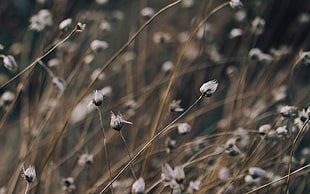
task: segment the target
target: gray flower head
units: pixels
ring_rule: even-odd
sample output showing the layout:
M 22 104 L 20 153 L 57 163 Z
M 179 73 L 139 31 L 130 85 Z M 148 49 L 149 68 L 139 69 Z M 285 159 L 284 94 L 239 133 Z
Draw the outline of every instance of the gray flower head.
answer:
M 30 166 L 25 170 L 24 166 L 23 168 L 23 172 L 22 177 L 29 183 L 33 183 L 35 181 L 36 177 L 36 172 L 34 167 L 32 166 Z
M 132 124 L 134 123 L 124 120 L 122 115 L 120 113 L 117 115 L 115 115 L 111 110 L 111 116 L 110 125 L 112 129 L 119 131 L 121 130 L 124 124 Z
M 207 97 L 211 97 L 216 90 L 218 86 L 218 81 L 214 79 L 205 83 L 200 87 L 200 91 L 203 96 Z

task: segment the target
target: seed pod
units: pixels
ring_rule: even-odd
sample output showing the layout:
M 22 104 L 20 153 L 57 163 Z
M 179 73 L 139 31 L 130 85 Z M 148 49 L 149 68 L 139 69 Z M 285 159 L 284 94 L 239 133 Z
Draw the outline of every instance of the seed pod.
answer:
M 216 90 L 218 86 L 218 84 L 217 80 L 214 79 L 214 80 L 209 81 L 205 83 L 200 87 L 200 91 L 203 96 L 207 97 L 211 97 Z

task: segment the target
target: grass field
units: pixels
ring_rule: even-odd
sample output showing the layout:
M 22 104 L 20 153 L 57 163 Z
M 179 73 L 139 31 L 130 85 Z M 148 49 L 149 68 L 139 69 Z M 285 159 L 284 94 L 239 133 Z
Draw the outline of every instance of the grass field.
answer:
M 310 193 L 310 146 L 309 142 L 310 92 L 310 1 L 302 0 L 230 0 L 171 0 L 167 1 L 153 0 L 72 0 L 48 0 L 16 1 L 2 0 L 0 8 L 0 141 L 0 194 L 9 193 L 121 193 L 290 193 L 303 194 Z

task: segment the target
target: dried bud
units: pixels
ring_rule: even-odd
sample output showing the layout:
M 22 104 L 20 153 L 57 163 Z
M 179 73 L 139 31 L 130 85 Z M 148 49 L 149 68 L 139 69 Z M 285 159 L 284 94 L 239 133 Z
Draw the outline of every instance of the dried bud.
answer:
M 106 41 L 95 40 L 91 42 L 90 47 L 92 51 L 100 52 L 101 51 L 107 49 L 109 45 L 108 44 Z
M 103 100 L 103 98 L 104 98 L 102 94 L 99 90 L 95 90 L 92 101 L 95 106 L 100 106 L 102 104 Z
M 259 127 L 259 133 L 264 135 L 268 133 L 271 129 L 271 125 L 269 124 L 265 124 Z
M 248 173 L 249 171 L 249 175 L 251 175 L 253 179 L 259 178 L 263 177 L 266 173 L 266 171 L 261 168 L 257 167 L 251 167 L 250 169 L 249 167 Z
M 278 127 L 276 130 L 277 135 L 281 138 L 286 138 L 288 135 L 288 131 L 286 126 L 280 126 L 282 127 Z
M 13 72 L 16 72 L 18 68 L 18 66 L 13 56 L 11 55 L 5 55 L 7 56 L 3 56 L 3 63 L 4 67 Z
M 280 114 L 284 117 L 289 117 L 296 116 L 297 114 L 297 112 L 298 108 L 294 106 L 283 106 L 280 111 Z
M 178 126 L 178 133 L 182 135 L 189 133 L 191 130 L 191 126 L 187 123 L 180 123 Z
M 173 100 L 169 105 L 171 113 L 172 112 L 181 112 L 185 110 L 180 106 L 181 100 Z
M 230 156 L 236 156 L 241 154 L 242 153 L 239 148 L 235 145 L 234 141 L 237 141 L 234 139 L 229 139 L 226 144 L 226 147 L 225 152 Z
M 64 79 L 58 77 L 54 77 L 52 80 L 52 81 L 56 88 L 60 90 L 62 93 L 66 88 L 66 84 L 65 80 L 62 80 Z
M 67 192 L 72 192 L 75 188 L 76 190 L 76 187 L 74 183 L 74 178 L 72 177 L 66 177 L 68 178 L 64 178 L 63 181 L 63 187 L 62 189 Z
M 205 83 L 200 87 L 200 91 L 203 96 L 207 97 L 211 97 L 216 90 L 218 86 L 218 84 L 217 80 L 214 79 L 214 80 L 209 81 Z
M 110 125 L 112 129 L 119 131 L 121 130 L 124 124 L 132 124 L 131 122 L 124 120 L 121 114 L 115 115 L 111 110 L 111 116 Z
M 145 183 L 143 178 L 141 177 L 133 183 L 132 188 L 132 193 L 135 194 L 143 194 L 145 191 Z
M 242 7 L 243 5 L 241 1 L 239 0 L 230 0 L 229 4 L 233 9 L 237 9 Z
M 77 31 L 79 32 L 83 32 L 85 30 L 86 26 L 87 25 L 80 22 L 78 22 L 76 26 Z
M 36 177 L 36 172 L 34 167 L 33 166 L 30 166 L 25 170 L 23 166 L 23 172 L 22 177 L 29 183 L 33 183 L 35 181 Z
M 59 29 L 62 30 L 68 30 L 70 27 L 72 23 L 72 19 L 70 18 L 68 18 L 64 20 L 59 24 Z
M 13 101 L 15 97 L 15 94 L 13 92 L 9 91 L 5 91 L 2 95 L 0 99 L 0 106 L 6 106 L 10 105 Z
M 88 165 L 93 163 L 94 158 L 93 155 L 85 153 L 86 154 L 83 154 L 79 156 L 78 165 L 83 166 L 86 164 L 88 164 Z
M 147 20 L 151 18 L 154 14 L 155 13 L 154 9 L 149 7 L 146 7 L 142 9 L 140 13 L 141 13 L 141 17 L 142 16 Z

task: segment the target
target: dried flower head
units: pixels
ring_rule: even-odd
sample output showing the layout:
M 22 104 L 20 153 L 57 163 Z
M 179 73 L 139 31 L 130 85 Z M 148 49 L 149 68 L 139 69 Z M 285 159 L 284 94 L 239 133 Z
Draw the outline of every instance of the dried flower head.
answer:
M 106 41 L 95 40 L 91 42 L 90 47 L 92 51 L 99 52 L 108 48 L 109 45 L 108 44 Z
M 80 154 L 78 161 L 78 165 L 83 166 L 87 165 L 86 164 L 88 165 L 93 163 L 94 157 L 92 154 L 85 153 L 81 155 Z
M 36 172 L 34 167 L 33 166 L 30 166 L 25 170 L 23 166 L 23 172 L 22 177 L 29 183 L 33 183 L 35 181 L 36 177 Z
M 62 186 L 63 191 L 70 192 L 71 192 L 76 189 L 76 187 L 74 183 L 74 178 L 72 177 L 66 177 L 68 178 L 63 178 L 62 183 L 63 181 L 63 188 Z
M 218 81 L 214 79 L 205 83 L 200 87 L 200 91 L 203 96 L 207 97 L 211 97 L 216 90 L 218 86 Z
M 282 127 L 278 127 L 276 130 L 277 135 L 281 138 L 287 138 L 288 137 L 288 133 L 287 126 L 280 126 Z
M 132 193 L 135 194 L 143 194 L 145 191 L 145 183 L 143 178 L 141 177 L 133 183 L 132 188 Z
M 243 5 L 241 1 L 239 0 L 230 0 L 229 5 L 230 3 L 230 6 L 234 9 L 241 8 Z
M 257 167 L 250 167 L 248 171 L 249 175 L 251 175 L 253 179 L 259 178 L 263 178 L 261 177 L 265 176 L 266 172 L 264 169 Z
M 294 106 L 283 106 L 282 108 L 281 106 L 280 113 L 283 117 L 289 117 L 296 116 L 297 114 L 297 112 L 298 108 Z
M 255 35 L 259 35 L 263 33 L 265 26 L 265 20 L 259 17 L 256 17 L 252 22 L 252 30 Z
M 52 15 L 50 11 L 46 9 L 41 9 L 37 14 L 33 15 L 30 19 L 30 29 L 38 31 L 40 31 L 44 30 L 47 26 L 51 26 L 52 24 Z
M 141 15 L 142 16 L 146 19 L 148 20 L 149 19 L 153 16 L 155 12 L 153 8 L 149 7 L 146 7 L 142 9 L 140 13 Z
M 195 0 L 184 0 L 181 2 L 181 6 L 184 8 L 189 8 L 193 6 L 195 2 L 193 1 Z
M 222 167 L 219 171 L 218 173 L 218 177 L 220 180 L 224 180 L 230 178 L 231 176 L 230 170 L 226 167 Z
M 66 84 L 65 80 L 62 80 L 64 79 L 58 77 L 54 77 L 52 80 L 52 82 L 56 88 L 62 92 L 66 89 Z
M 99 5 L 104 5 L 108 3 L 110 1 L 108 0 L 95 0 L 95 2 Z
M 170 43 L 172 36 L 171 38 L 171 34 L 164 32 L 155 32 L 153 36 L 153 42 L 156 44 L 163 44 Z
M 200 188 L 201 181 L 199 177 L 198 179 L 194 181 L 190 181 L 189 185 L 187 189 L 187 193 L 192 194 L 195 192 L 197 192 L 201 189 Z
M 60 64 L 60 60 L 56 58 L 53 58 L 49 60 L 47 64 L 49 68 L 50 67 L 58 67 Z
M 122 115 L 120 113 L 117 115 L 115 115 L 111 110 L 111 114 L 110 125 L 112 129 L 119 131 L 121 130 L 124 124 L 132 124 L 134 123 L 124 120 Z
M 234 139 L 229 139 L 226 143 L 226 147 L 225 152 L 230 156 L 237 156 L 241 154 L 242 153 L 240 149 L 236 146 L 234 142 L 237 140 Z
M 173 69 L 174 65 L 172 61 L 165 61 L 162 65 L 161 69 L 162 71 L 167 73 L 168 72 L 169 72 Z
M 13 92 L 9 91 L 5 91 L 2 95 L 0 99 L 0 106 L 6 106 L 10 105 L 13 101 L 15 97 L 15 94 Z
M 2 56 L 3 60 L 3 63 L 4 67 L 13 72 L 16 72 L 18 68 L 18 66 L 13 56 L 11 55 L 4 55 Z
M 231 38 L 232 39 L 237 37 L 242 36 L 243 32 L 242 29 L 238 28 L 234 28 L 230 31 L 229 38 Z
M 259 133 L 263 135 L 267 134 L 271 129 L 271 125 L 269 124 L 265 124 L 261 126 L 260 126 L 258 130 L 259 130 Z
M 182 109 L 180 104 L 181 102 L 181 100 L 173 100 L 169 105 L 171 113 L 172 112 L 180 112 L 184 111 L 183 107 Z
M 172 151 L 170 150 L 173 150 L 176 146 L 176 142 L 177 144 L 176 140 L 174 140 L 169 137 L 167 137 L 165 141 L 166 151 L 168 154 Z
M 86 26 L 87 25 L 80 22 L 78 22 L 76 26 L 77 32 L 83 32 L 85 30 Z
M 187 123 L 182 123 L 178 124 L 178 133 L 182 135 L 189 133 L 191 130 L 191 126 Z
M 95 90 L 93 96 L 92 103 L 96 106 L 100 106 L 102 103 L 104 98 L 102 94 L 99 90 Z
M 72 23 L 72 19 L 70 18 L 66 18 L 68 19 L 64 19 L 59 25 L 59 29 L 62 30 L 67 30 L 71 27 Z
M 164 181 L 170 185 L 174 182 L 178 184 L 182 184 L 185 178 L 185 175 L 183 166 L 176 166 L 173 170 L 172 168 L 168 163 L 164 163 L 164 165 L 162 167 L 162 172 L 161 176 L 163 181 Z

